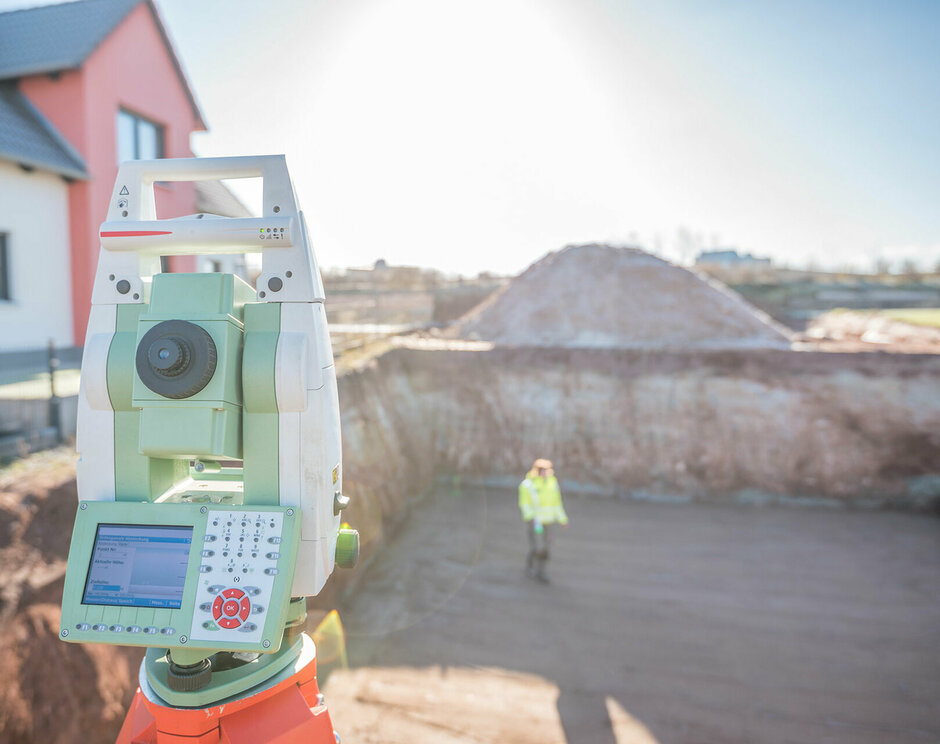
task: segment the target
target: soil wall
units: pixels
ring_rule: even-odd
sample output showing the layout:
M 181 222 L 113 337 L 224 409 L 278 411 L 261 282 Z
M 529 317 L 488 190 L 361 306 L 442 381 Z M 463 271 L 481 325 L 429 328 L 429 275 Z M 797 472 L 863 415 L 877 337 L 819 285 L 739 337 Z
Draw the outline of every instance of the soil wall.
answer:
M 689 353 L 496 347 L 488 351 L 425 351 L 399 348 L 375 360 L 366 369 L 346 375 L 341 382 L 347 490 L 355 490 L 363 515 L 394 512 L 408 495 L 424 487 L 434 473 L 510 482 L 520 477 L 535 456 L 550 456 L 567 488 L 639 498 L 763 501 L 809 500 L 864 505 L 926 506 L 940 496 L 940 355 L 845 354 L 760 350 Z

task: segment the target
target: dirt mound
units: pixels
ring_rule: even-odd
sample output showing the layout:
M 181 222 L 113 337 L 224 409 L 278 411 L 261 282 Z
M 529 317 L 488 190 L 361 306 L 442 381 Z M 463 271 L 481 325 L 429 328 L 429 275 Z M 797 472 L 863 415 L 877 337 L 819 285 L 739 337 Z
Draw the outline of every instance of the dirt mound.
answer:
M 136 685 L 136 671 L 142 654 L 141 650 L 103 645 L 76 645 L 63 643 L 57 638 L 66 561 L 77 501 L 74 477 L 74 451 L 64 449 L 36 454 L 0 471 L 0 623 L 4 630 L 0 637 L 0 741 L 65 743 L 114 741 Z
M 724 286 L 637 249 L 591 244 L 566 247 L 539 260 L 513 281 L 454 324 L 446 334 L 455 338 L 479 339 L 505 345 L 619 348 L 680 348 L 717 349 L 740 348 L 789 348 L 787 331 Z

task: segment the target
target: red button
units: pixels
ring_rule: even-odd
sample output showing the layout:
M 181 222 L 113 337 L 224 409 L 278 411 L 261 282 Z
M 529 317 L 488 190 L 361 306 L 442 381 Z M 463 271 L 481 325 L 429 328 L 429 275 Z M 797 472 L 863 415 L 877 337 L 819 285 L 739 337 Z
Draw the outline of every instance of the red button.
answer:
M 240 600 L 241 598 L 245 596 L 244 592 L 242 590 L 235 588 L 230 588 L 222 591 L 222 597 Z
M 214 601 L 212 608 L 213 617 L 217 620 L 221 617 L 223 601 L 222 597 L 217 596 Z
M 234 599 L 230 599 L 224 602 L 223 608 L 223 612 L 226 616 L 231 617 L 236 616 L 239 612 L 240 607 L 238 602 Z
M 244 597 L 241 601 L 240 605 L 241 609 L 239 616 L 243 622 L 244 621 L 247 620 L 251 609 L 250 601 L 248 597 Z
M 220 618 L 218 624 L 223 628 L 228 629 L 232 629 L 236 628 L 240 626 L 241 622 L 238 618 Z

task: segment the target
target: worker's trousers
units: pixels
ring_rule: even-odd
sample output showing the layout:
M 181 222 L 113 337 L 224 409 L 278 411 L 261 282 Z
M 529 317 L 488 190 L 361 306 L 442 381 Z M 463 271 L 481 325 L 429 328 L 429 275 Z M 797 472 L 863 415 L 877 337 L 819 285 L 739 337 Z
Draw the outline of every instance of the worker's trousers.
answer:
M 545 576 L 545 566 L 549 558 L 550 535 L 551 525 L 543 525 L 541 534 L 536 533 L 534 520 L 529 520 L 526 524 L 529 547 L 526 564 L 526 571 L 531 575 Z

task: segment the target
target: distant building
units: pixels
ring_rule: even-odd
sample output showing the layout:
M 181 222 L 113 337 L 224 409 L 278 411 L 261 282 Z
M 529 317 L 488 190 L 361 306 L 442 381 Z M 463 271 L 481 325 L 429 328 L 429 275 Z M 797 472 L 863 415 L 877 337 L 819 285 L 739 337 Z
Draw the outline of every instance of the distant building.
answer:
M 153 0 L 83 0 L 0 13 L 0 351 L 43 346 L 50 337 L 59 347 L 83 344 L 99 247 L 98 228 L 106 215 L 119 161 L 191 156 L 190 133 L 207 129 L 201 112 Z M 204 205 L 226 201 L 220 192 L 208 193 L 191 183 L 157 183 L 155 189 L 158 216 L 175 217 L 210 210 Z M 165 264 L 169 270 L 196 270 L 195 256 L 170 257 Z M 229 200 L 230 212 L 238 209 Z
M 771 258 L 758 258 L 749 253 L 739 253 L 737 249 L 727 248 L 720 248 L 702 252 L 695 258 L 695 265 L 705 267 L 716 267 L 733 269 L 738 268 L 770 268 L 772 264 Z
M 378 259 L 372 267 L 352 267 L 345 269 L 345 282 L 350 283 L 379 284 L 393 285 L 398 287 L 409 286 L 424 286 L 437 280 L 439 274 L 435 270 L 422 268 L 415 266 L 397 266 L 389 265 L 385 259 Z

